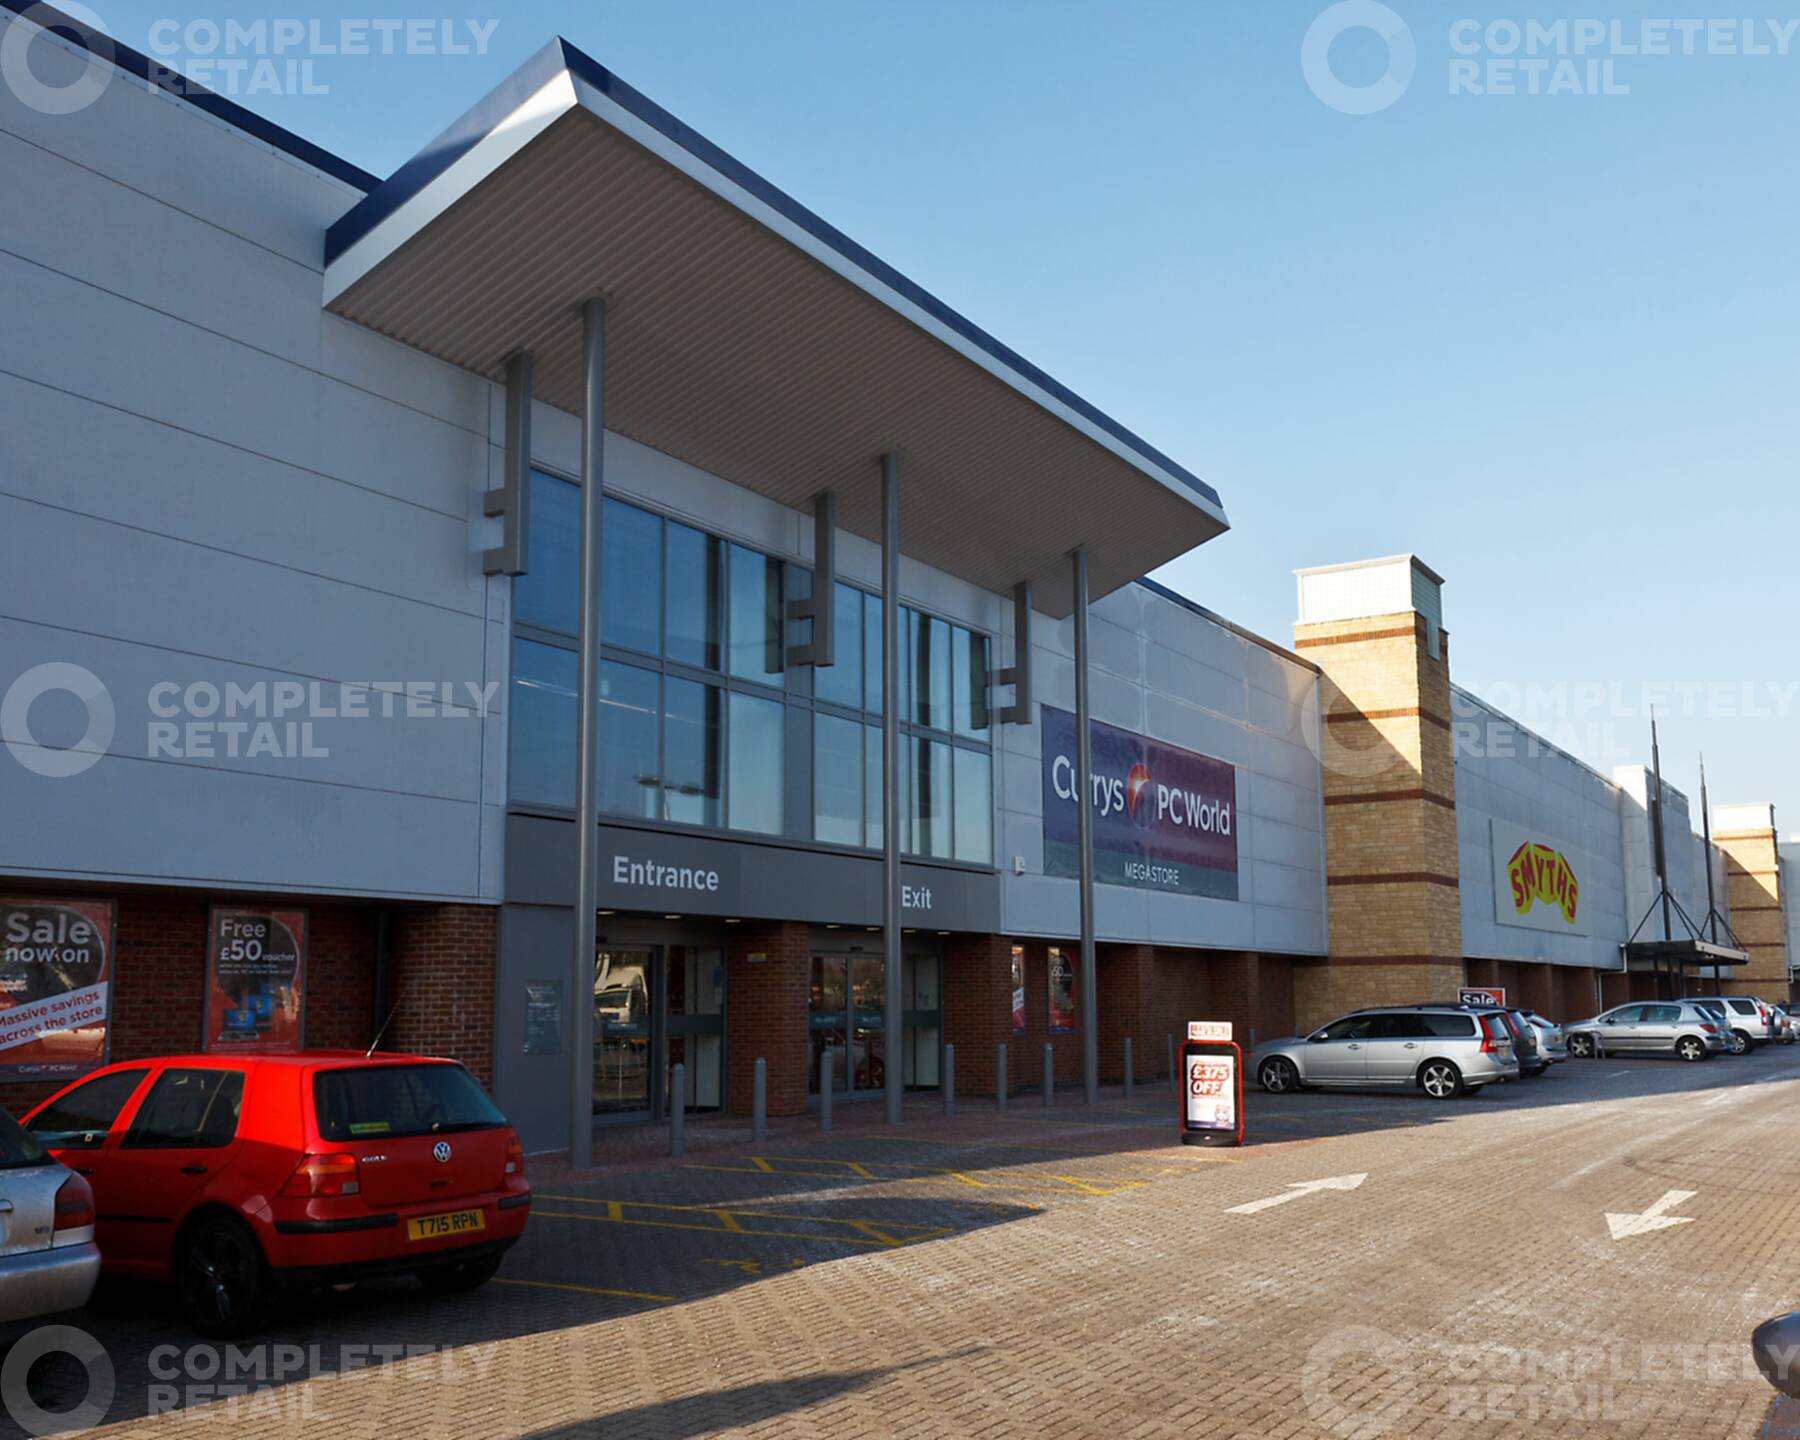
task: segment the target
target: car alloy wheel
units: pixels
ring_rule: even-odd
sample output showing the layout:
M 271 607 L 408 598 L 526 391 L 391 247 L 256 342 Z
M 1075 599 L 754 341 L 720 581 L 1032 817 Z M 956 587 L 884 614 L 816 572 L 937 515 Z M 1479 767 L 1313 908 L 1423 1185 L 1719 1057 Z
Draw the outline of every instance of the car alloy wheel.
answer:
M 201 1221 L 182 1244 L 176 1275 L 185 1316 L 196 1331 L 210 1338 L 225 1338 L 244 1334 L 260 1323 L 267 1304 L 269 1291 L 267 1268 L 258 1243 L 246 1226 L 232 1217 L 220 1215 Z
M 1277 1094 L 1294 1092 L 1299 1089 L 1298 1073 L 1292 1062 L 1284 1058 L 1276 1057 L 1265 1061 L 1258 1071 L 1259 1082 L 1265 1091 Z
M 1743 1031 L 1734 1029 L 1730 1033 L 1730 1046 L 1733 1054 L 1739 1055 L 1748 1054 L 1752 1047 L 1750 1037 Z
M 1577 1058 L 1591 1058 L 1594 1053 L 1595 1045 L 1593 1038 L 1587 1035 L 1579 1034 L 1569 1038 L 1568 1047 L 1571 1055 Z
M 1676 1049 L 1681 1060 L 1690 1062 L 1702 1060 L 1707 1057 L 1707 1051 L 1703 1042 L 1693 1036 L 1687 1036 L 1678 1041 Z
M 1447 1061 L 1435 1060 L 1427 1062 L 1420 1070 L 1419 1081 L 1421 1087 L 1432 1099 L 1445 1100 L 1452 1099 L 1462 1092 L 1463 1084 L 1460 1073 L 1454 1065 Z

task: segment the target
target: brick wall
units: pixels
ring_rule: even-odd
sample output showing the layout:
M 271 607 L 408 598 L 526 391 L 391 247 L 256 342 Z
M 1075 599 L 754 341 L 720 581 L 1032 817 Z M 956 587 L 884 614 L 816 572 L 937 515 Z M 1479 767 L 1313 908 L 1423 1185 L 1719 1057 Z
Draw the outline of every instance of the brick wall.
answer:
M 211 897 L 203 893 L 122 893 L 117 894 L 117 929 L 108 1059 L 115 1061 L 198 1051 L 203 1043 L 205 954 Z M 369 1036 L 377 912 L 372 907 L 316 904 L 285 899 L 269 903 L 307 908 L 311 933 L 304 1017 L 305 1043 L 311 1048 L 367 1045 Z M 16 1115 L 61 1087 L 64 1081 L 0 1085 L 0 1105 Z
M 1440 633 L 1439 654 L 1431 655 L 1425 618 L 1411 609 L 1400 613 L 1296 626 L 1296 647 L 1320 665 L 1330 963 L 1297 966 L 1294 990 L 1297 1021 L 1305 1029 L 1362 1005 L 1412 1002 L 1438 997 L 1462 981 L 1460 904 L 1447 636 Z
M 447 905 L 394 910 L 390 936 L 390 963 L 386 1004 L 393 1016 L 381 1038 L 382 1050 L 443 1056 L 461 1061 L 486 1087 L 492 1083 L 494 987 L 498 909 L 494 907 Z
M 1719 982 L 1720 993 L 1754 995 L 1778 998 L 1787 994 L 1789 958 L 1787 948 L 1786 897 L 1782 883 L 1777 832 L 1773 827 L 1721 832 L 1712 837 L 1724 855 L 1731 930 L 1751 957 L 1748 963 L 1729 972 L 1730 978 Z
M 771 1116 L 801 1114 L 808 1105 L 810 958 L 809 931 L 802 923 L 758 923 L 733 926 L 726 950 L 727 984 L 726 1048 L 727 1064 L 727 1108 L 733 1114 L 749 1114 L 752 1109 L 754 1060 L 766 1060 L 767 1107 Z
M 955 1047 L 957 1092 L 990 1097 L 996 1093 L 996 1048 L 1003 1043 L 1008 1046 L 1008 1094 L 1020 1089 L 1022 1064 L 1032 1058 L 1041 1068 L 1041 1058 L 1023 1055 L 1023 1039 L 1012 1035 L 1011 939 L 995 935 L 953 935 L 945 941 L 942 984 L 942 1030 L 944 1042 Z

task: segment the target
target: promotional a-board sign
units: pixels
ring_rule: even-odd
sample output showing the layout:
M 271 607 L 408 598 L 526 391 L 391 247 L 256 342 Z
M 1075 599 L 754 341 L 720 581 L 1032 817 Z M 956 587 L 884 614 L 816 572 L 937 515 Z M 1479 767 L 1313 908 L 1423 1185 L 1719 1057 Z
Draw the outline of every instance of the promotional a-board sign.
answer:
M 1190 1021 L 1179 1055 L 1180 1135 L 1183 1144 L 1218 1145 L 1241 1145 L 1243 1130 L 1243 1096 L 1242 1055 L 1234 1041 L 1230 1022 Z
M 106 1063 L 110 997 L 115 969 L 116 904 L 111 900 L 0 897 L 0 1079 L 63 1079 L 81 1075 Z
M 206 1004 L 204 1043 L 208 1053 L 292 1053 L 304 1048 L 302 1023 L 309 925 L 306 910 L 282 908 L 212 907 L 208 929 Z

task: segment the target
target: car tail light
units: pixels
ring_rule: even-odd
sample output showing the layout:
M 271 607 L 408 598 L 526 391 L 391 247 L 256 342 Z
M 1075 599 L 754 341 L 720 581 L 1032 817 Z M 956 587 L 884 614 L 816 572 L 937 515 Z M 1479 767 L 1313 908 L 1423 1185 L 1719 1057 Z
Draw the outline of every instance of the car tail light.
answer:
M 360 1180 L 357 1158 L 344 1152 L 325 1154 L 308 1154 L 303 1156 L 282 1192 L 286 1196 L 303 1198 L 354 1195 L 360 1193 Z
M 505 1154 L 504 1174 L 508 1176 L 522 1175 L 524 1168 L 524 1158 L 521 1141 L 515 1132 L 509 1130 Z
M 1716 1030 L 1713 1024 L 1705 1022 L 1700 1022 L 1699 1026 L 1705 1034 L 1711 1035 L 1715 1034 Z
M 80 1175 L 71 1173 L 57 1192 L 54 1203 L 54 1214 L 52 1246 L 84 1243 L 88 1236 L 72 1233 L 91 1230 L 95 1224 L 96 1216 L 93 1193 L 89 1182 Z
M 1480 1048 L 1481 1053 L 1492 1054 L 1498 1052 L 1498 1041 L 1500 1037 L 1495 1032 L 1499 1025 L 1494 1016 L 1483 1017 L 1481 1021 L 1482 1037 Z

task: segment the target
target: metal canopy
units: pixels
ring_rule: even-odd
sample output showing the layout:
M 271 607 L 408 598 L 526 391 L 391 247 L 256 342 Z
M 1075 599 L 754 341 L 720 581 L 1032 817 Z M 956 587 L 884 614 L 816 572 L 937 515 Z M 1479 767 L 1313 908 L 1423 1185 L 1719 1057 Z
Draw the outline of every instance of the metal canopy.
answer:
M 803 511 L 825 489 L 839 492 L 839 524 L 874 541 L 881 535 L 878 456 L 898 451 L 907 473 L 901 521 L 908 555 L 995 592 L 1032 580 L 1038 609 L 1058 619 L 1071 611 L 1070 551 L 1086 545 L 1094 596 L 1109 592 L 1228 528 L 1218 493 L 558 39 L 330 228 L 324 299 L 328 310 L 497 381 L 512 353 L 533 353 L 537 398 L 575 414 L 582 409 L 580 302 L 604 296 L 608 317 L 607 428 Z
M 1628 959 L 1657 962 L 1670 960 L 1686 964 L 1725 966 L 1747 964 L 1751 958 L 1747 951 L 1696 939 L 1630 942 L 1625 948 Z

